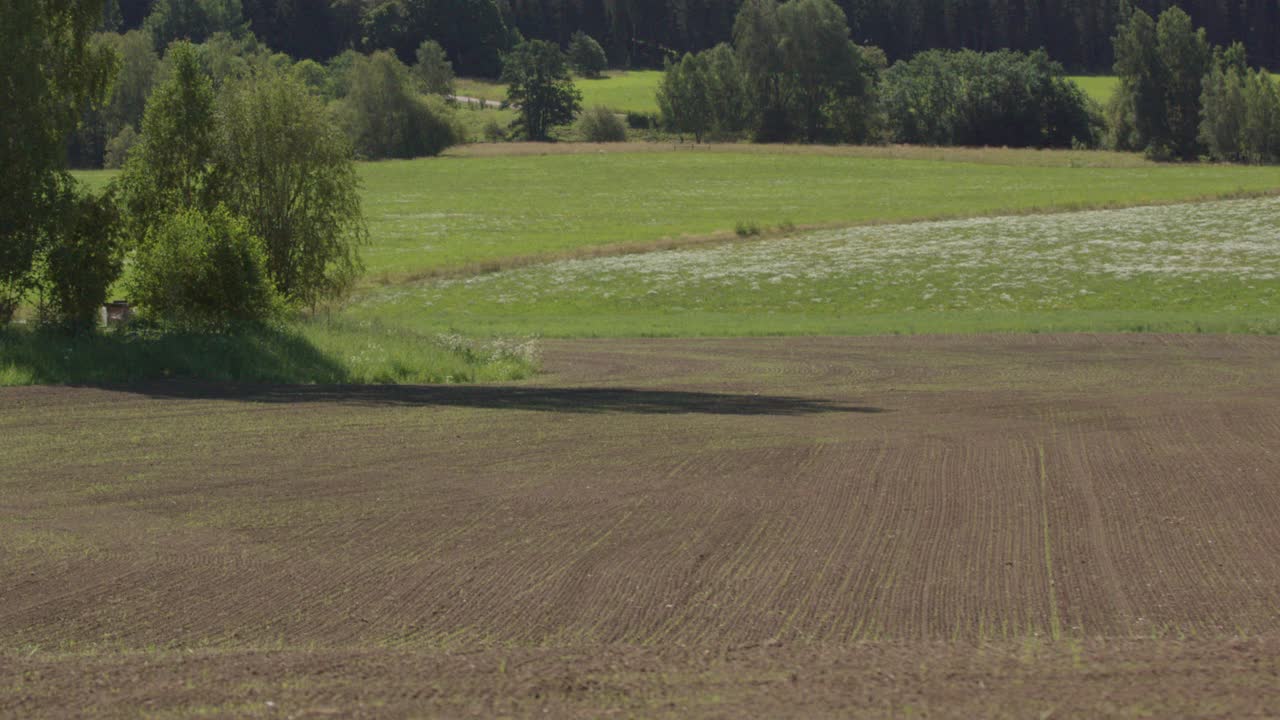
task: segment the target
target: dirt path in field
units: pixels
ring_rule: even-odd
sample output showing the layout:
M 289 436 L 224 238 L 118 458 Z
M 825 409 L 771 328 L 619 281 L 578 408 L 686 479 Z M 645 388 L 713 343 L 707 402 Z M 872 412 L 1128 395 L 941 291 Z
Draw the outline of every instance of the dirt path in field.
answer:
M 1264 715 L 1280 713 L 1280 449 L 1280 338 L 1132 336 L 580 341 L 549 343 L 544 376 L 514 387 L 235 387 L 170 383 L 128 388 L 35 388 L 0 390 L 0 715 L 133 714 L 142 707 L 179 716 L 201 706 L 229 716 L 326 712 L 383 717 L 426 714 L 707 715 L 893 714 L 911 706 L 932 715 Z

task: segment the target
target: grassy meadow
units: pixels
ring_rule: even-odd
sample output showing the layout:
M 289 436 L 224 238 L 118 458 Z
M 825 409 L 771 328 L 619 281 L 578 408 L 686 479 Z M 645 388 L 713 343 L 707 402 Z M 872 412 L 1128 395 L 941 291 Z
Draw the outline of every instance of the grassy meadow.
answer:
M 520 378 L 536 370 L 536 353 L 526 340 L 535 337 L 862 334 L 1015 331 L 1171 331 L 1280 332 L 1275 310 L 1280 304 L 1280 167 L 1155 163 L 1116 153 L 883 147 L 850 148 L 646 145 L 611 146 L 510 144 L 462 147 L 440 158 L 361 164 L 363 190 L 372 239 L 363 253 L 368 270 L 354 298 L 330 320 L 305 323 L 296 331 L 325 361 L 293 357 L 286 339 L 249 340 L 252 351 L 192 352 L 170 374 L 265 380 L 413 382 Z M 0 384 L 94 379 L 94 372 L 62 360 L 35 334 L 9 334 L 0 345 Z M 120 368 L 153 350 L 133 342 L 108 342 Z M 80 173 L 90 185 L 106 184 L 111 172 Z M 56 369 L 37 376 L 35 357 Z M 251 359 L 268 369 L 246 375 Z
M 709 247 L 557 262 L 473 277 L 448 279 L 370 294 L 350 311 L 353 316 L 426 330 L 454 327 L 484 334 L 570 336 L 946 333 L 957 332 L 1075 330 L 1280 332 L 1280 197 L 1258 199 L 848 228 Z
M 1206 165 L 1095 167 L 1012 165 L 777 152 L 719 152 L 691 150 L 677 152 L 553 154 L 542 156 L 457 157 L 364 164 L 365 205 L 374 241 L 364 254 L 371 283 L 396 284 L 438 273 L 501 268 L 514 259 L 554 255 L 623 244 L 643 245 L 660 239 L 735 233 L 735 229 L 824 226 L 1149 203 L 1280 188 L 1280 168 L 1250 168 Z
M 658 112 L 655 94 L 662 72 L 655 70 L 638 70 L 634 71 L 609 71 L 604 78 L 597 79 L 575 78 L 575 84 L 582 94 L 584 108 L 602 106 L 617 112 Z M 471 78 L 459 78 L 456 82 L 456 91 L 458 95 L 488 100 L 501 101 L 506 98 L 506 86 L 490 80 Z

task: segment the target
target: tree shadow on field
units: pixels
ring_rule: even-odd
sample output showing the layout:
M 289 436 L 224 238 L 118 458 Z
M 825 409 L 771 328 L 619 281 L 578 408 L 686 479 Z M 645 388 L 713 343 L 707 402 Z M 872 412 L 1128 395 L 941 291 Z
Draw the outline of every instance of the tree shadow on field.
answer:
M 314 403 L 376 407 L 460 407 L 486 409 L 576 413 L 694 414 L 796 416 L 829 413 L 881 413 L 884 409 L 819 399 L 764 395 L 614 388 L 563 388 L 496 386 L 267 386 L 179 382 L 160 382 L 119 388 L 125 391 L 163 398 L 184 399 L 219 399 L 248 402 L 289 404 Z

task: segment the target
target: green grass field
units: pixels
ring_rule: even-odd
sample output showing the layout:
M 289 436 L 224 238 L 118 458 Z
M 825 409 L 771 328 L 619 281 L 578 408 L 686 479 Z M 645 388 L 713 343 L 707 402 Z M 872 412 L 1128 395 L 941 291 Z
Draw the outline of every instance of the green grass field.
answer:
M 648 71 L 613 71 L 605 78 L 597 80 L 576 79 L 576 85 L 583 92 L 583 107 L 601 105 L 619 112 L 658 112 L 655 93 L 663 72 L 652 70 Z M 457 91 L 459 95 L 502 101 L 505 97 L 505 86 L 490 81 L 468 78 L 460 78 L 457 83 Z M 1071 80 L 1075 81 L 1088 95 L 1104 105 L 1118 85 L 1118 79 L 1114 76 L 1070 76 Z
M 876 226 L 817 232 L 710 247 L 560 262 L 373 293 L 350 311 L 354 317 L 380 320 L 425 331 L 453 328 L 494 335 L 584 336 L 934 333 L 1051 330 L 1280 332 L 1280 198 L 1267 198 L 1083 212 Z
M 597 79 L 575 78 L 575 84 L 583 94 L 583 108 L 602 106 L 618 112 L 658 112 L 655 93 L 659 81 L 662 75 L 662 71 L 610 71 L 605 78 Z M 459 78 L 456 83 L 457 95 L 500 101 L 505 99 L 506 85 L 487 80 L 471 78 Z
M 832 225 L 1150 202 L 1280 187 L 1280 169 L 1193 165 L 1086 168 L 1004 165 L 777 153 L 685 152 L 578 154 L 518 157 L 454 157 L 363 165 L 365 204 L 374 241 L 364 254 L 371 280 L 395 283 L 434 272 L 486 264 L 500 265 L 512 257 L 544 255 L 623 243 L 647 243 L 661 238 L 730 233 L 741 223 L 760 227 Z
M 1086 94 L 1099 103 L 1105 105 L 1118 85 L 1118 78 L 1114 76 L 1074 76 L 1069 78 L 1076 83 Z
M 606 149 L 561 144 L 466 147 L 442 158 L 362 164 L 361 171 L 372 243 L 363 253 L 369 270 L 350 306 L 339 315 L 340 337 L 325 337 L 315 325 L 303 331 L 354 380 L 482 379 L 521 376 L 535 364 L 483 353 L 413 361 L 411 350 L 444 335 L 496 338 L 665 335 L 858 334 L 1009 331 L 1129 330 L 1278 332 L 1280 260 L 1275 254 L 1280 208 L 1269 195 L 1280 189 L 1280 168 L 1193 164 L 1154 165 L 1132 155 L 998 150 L 722 146 L 692 150 L 646 144 Z M 1259 199 L 1165 207 L 1172 202 L 1253 195 Z M 1157 207 L 1084 213 L 1064 212 L 1153 204 Z M 103 185 L 111 173 L 83 173 L 89 184 Z M 762 232 L 764 237 L 737 238 L 735 228 Z M 389 345 L 368 334 L 400 337 Z M 21 369 L 0 370 L 21 380 Z

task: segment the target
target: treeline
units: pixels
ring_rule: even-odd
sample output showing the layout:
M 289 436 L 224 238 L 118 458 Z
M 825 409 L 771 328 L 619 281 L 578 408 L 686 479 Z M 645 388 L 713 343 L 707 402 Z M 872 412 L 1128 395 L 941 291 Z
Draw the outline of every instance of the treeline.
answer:
M 668 62 L 657 96 L 664 124 L 673 132 L 726 139 L 746 136 L 761 142 L 905 143 L 939 145 L 988 145 L 1018 147 L 1094 147 L 1102 141 L 1102 113 L 1042 50 L 1032 52 L 927 51 L 889 66 L 883 51 L 851 42 L 846 17 L 833 0 L 746 0 L 734 23 L 733 42 L 699 53 L 687 53 L 677 62 Z
M 1171 7 L 1155 19 L 1140 9 L 1131 11 L 1112 38 L 1119 86 L 1105 109 L 1090 99 L 1045 52 L 929 50 L 889 65 L 882 51 L 850 41 L 846 19 L 834 0 L 746 0 L 735 21 L 732 42 L 669 62 L 657 93 L 663 124 L 672 132 L 719 139 L 749 138 L 759 142 L 826 142 L 1065 148 L 1107 147 L 1140 152 L 1155 160 L 1212 160 L 1252 163 L 1280 163 L 1280 85 L 1266 70 L 1251 68 L 1245 45 L 1214 46 L 1184 11 Z
M 413 64 L 405 64 L 391 51 L 379 51 L 366 55 L 349 49 L 322 64 L 312 60 L 296 61 L 285 53 L 273 52 L 250 33 L 219 30 L 189 48 L 202 73 L 218 91 L 260 75 L 286 75 L 314 94 L 318 103 L 335 118 L 361 159 L 430 156 L 467 139 L 445 97 L 453 92 L 453 70 L 441 45 L 427 40 L 415 48 Z M 144 112 L 149 96 L 172 75 L 175 56 L 169 50 L 188 41 L 177 41 L 158 51 L 153 34 L 135 29 L 124 34 L 98 33 L 89 38 L 90 48 L 116 57 L 117 73 L 104 100 L 90 105 L 68 142 L 68 162 L 74 167 L 122 167 L 141 137 Z
M 103 22 L 108 30 L 122 31 L 149 26 L 161 48 L 180 33 L 198 42 L 218 27 L 233 25 L 248 28 L 269 47 L 298 58 L 325 60 L 348 49 L 391 49 L 409 64 L 418 45 L 428 38 L 441 43 L 460 75 L 498 76 L 501 54 L 523 38 L 549 40 L 564 48 L 579 30 L 599 40 L 614 66 L 660 67 L 667 59 L 732 41 L 734 21 L 744 0 L 244 0 L 111 0 Z M 1280 69 L 1280 0 L 837 0 L 859 45 L 880 47 L 892 62 L 930 49 L 1015 50 L 1030 52 L 1041 48 L 1072 72 L 1109 73 L 1114 61 L 1110 38 L 1132 8 L 1154 16 L 1174 6 L 1187 12 L 1196 26 L 1205 28 L 1208 42 L 1222 47 L 1239 41 L 1255 64 Z

